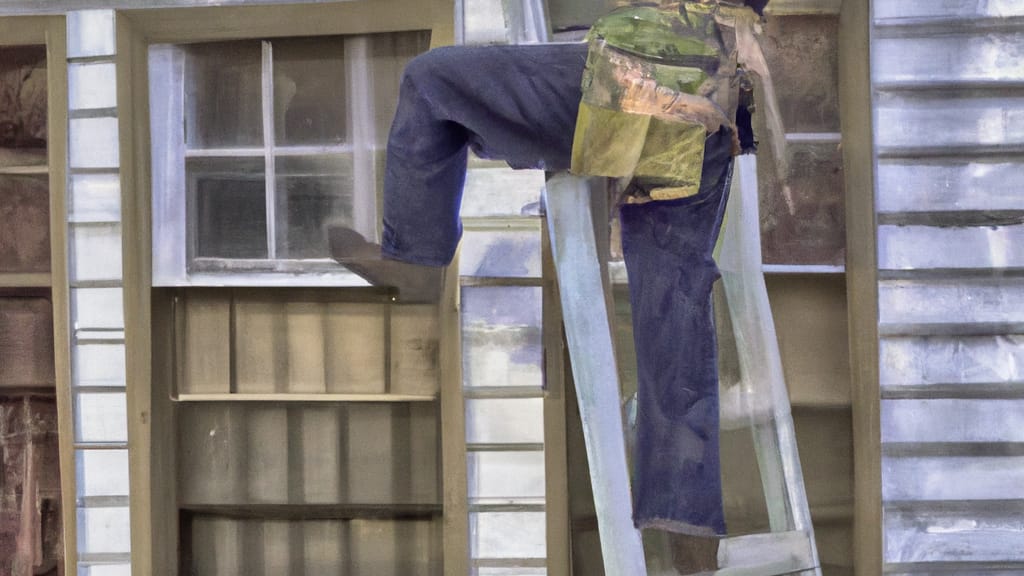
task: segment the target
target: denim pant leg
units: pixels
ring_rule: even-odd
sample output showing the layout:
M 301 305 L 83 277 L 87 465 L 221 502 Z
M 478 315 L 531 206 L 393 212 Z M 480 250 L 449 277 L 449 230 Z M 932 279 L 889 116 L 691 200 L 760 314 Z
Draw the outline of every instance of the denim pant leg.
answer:
M 449 264 L 461 235 L 459 212 L 465 175 L 468 146 L 483 157 L 505 160 L 514 168 L 565 170 L 569 167 L 575 122 L 581 97 L 580 86 L 587 48 L 585 44 L 558 44 L 552 45 L 449 47 L 435 49 L 412 60 L 404 72 L 396 115 L 389 137 L 385 175 L 383 252 L 389 258 L 417 264 L 437 266 Z
M 628 272 L 638 370 L 637 421 L 633 479 L 634 521 L 639 528 L 651 527 L 698 535 L 721 535 L 725 533 L 720 474 L 717 346 L 711 299 L 712 284 L 720 277 L 712 256 L 724 213 L 732 164 L 730 131 L 725 129 L 707 138 L 700 189 L 696 196 L 673 200 L 623 205 L 621 211 L 623 249 Z

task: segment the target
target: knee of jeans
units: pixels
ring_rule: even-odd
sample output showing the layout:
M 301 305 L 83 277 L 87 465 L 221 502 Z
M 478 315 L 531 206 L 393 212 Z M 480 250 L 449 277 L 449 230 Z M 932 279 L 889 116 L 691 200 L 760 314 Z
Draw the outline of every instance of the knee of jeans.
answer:
M 452 46 L 445 46 L 432 49 L 413 58 L 406 66 L 403 73 L 403 83 L 410 82 L 414 85 L 421 85 L 426 81 L 437 76 L 446 66 L 451 60 L 449 53 L 459 48 Z

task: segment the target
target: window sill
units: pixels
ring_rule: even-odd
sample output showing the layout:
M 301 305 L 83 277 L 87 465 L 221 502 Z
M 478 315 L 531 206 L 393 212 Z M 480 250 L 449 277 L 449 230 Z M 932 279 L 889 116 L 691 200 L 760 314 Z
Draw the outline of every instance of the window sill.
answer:
M 345 270 L 336 271 L 292 273 L 278 272 L 234 272 L 212 273 L 195 273 L 179 278 L 154 278 L 153 285 L 159 287 L 317 287 L 362 288 L 370 286 L 368 282 L 352 272 Z
M 392 394 L 388 393 L 376 394 L 342 394 L 320 393 L 276 393 L 256 394 L 234 393 L 222 393 L 220 394 L 181 394 L 171 399 L 178 402 L 188 402 L 192 403 L 209 402 L 297 402 L 301 403 L 324 402 L 400 403 L 405 402 L 432 402 L 438 399 L 437 395 Z

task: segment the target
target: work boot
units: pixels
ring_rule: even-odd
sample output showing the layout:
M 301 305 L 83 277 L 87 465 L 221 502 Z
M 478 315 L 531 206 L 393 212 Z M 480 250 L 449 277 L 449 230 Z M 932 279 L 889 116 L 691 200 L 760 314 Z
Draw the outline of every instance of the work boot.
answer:
M 421 303 L 435 302 L 439 299 L 442 285 L 443 267 L 437 267 L 412 264 L 383 257 L 380 245 L 369 242 L 360 234 L 353 229 L 341 226 L 332 226 L 327 229 L 332 258 L 374 286 L 396 288 L 400 302 Z
M 670 537 L 674 565 L 680 574 L 696 574 L 712 573 L 718 569 L 718 561 L 717 557 L 720 539 L 715 537 L 701 537 L 683 534 L 672 533 Z

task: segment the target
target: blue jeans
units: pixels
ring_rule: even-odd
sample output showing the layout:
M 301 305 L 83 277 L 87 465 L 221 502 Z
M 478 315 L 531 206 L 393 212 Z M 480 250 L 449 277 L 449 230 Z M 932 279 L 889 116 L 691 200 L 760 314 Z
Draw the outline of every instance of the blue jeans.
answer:
M 732 132 L 724 129 L 707 138 L 700 191 L 696 196 L 670 201 L 625 205 L 621 208 L 623 245 L 628 270 L 638 362 L 638 409 L 633 492 L 635 525 L 706 535 L 724 534 L 718 443 L 717 352 L 711 306 L 711 286 L 718 276 L 712 253 L 723 213 L 731 166 Z M 575 124 L 581 96 L 580 84 L 587 55 L 586 44 L 539 45 L 440 48 L 413 59 L 404 73 L 396 116 L 389 137 L 385 180 L 383 251 L 388 258 L 419 264 L 441 266 L 450 263 L 461 235 L 459 212 L 469 147 L 482 157 L 506 160 L 512 167 L 559 171 L 569 169 Z

